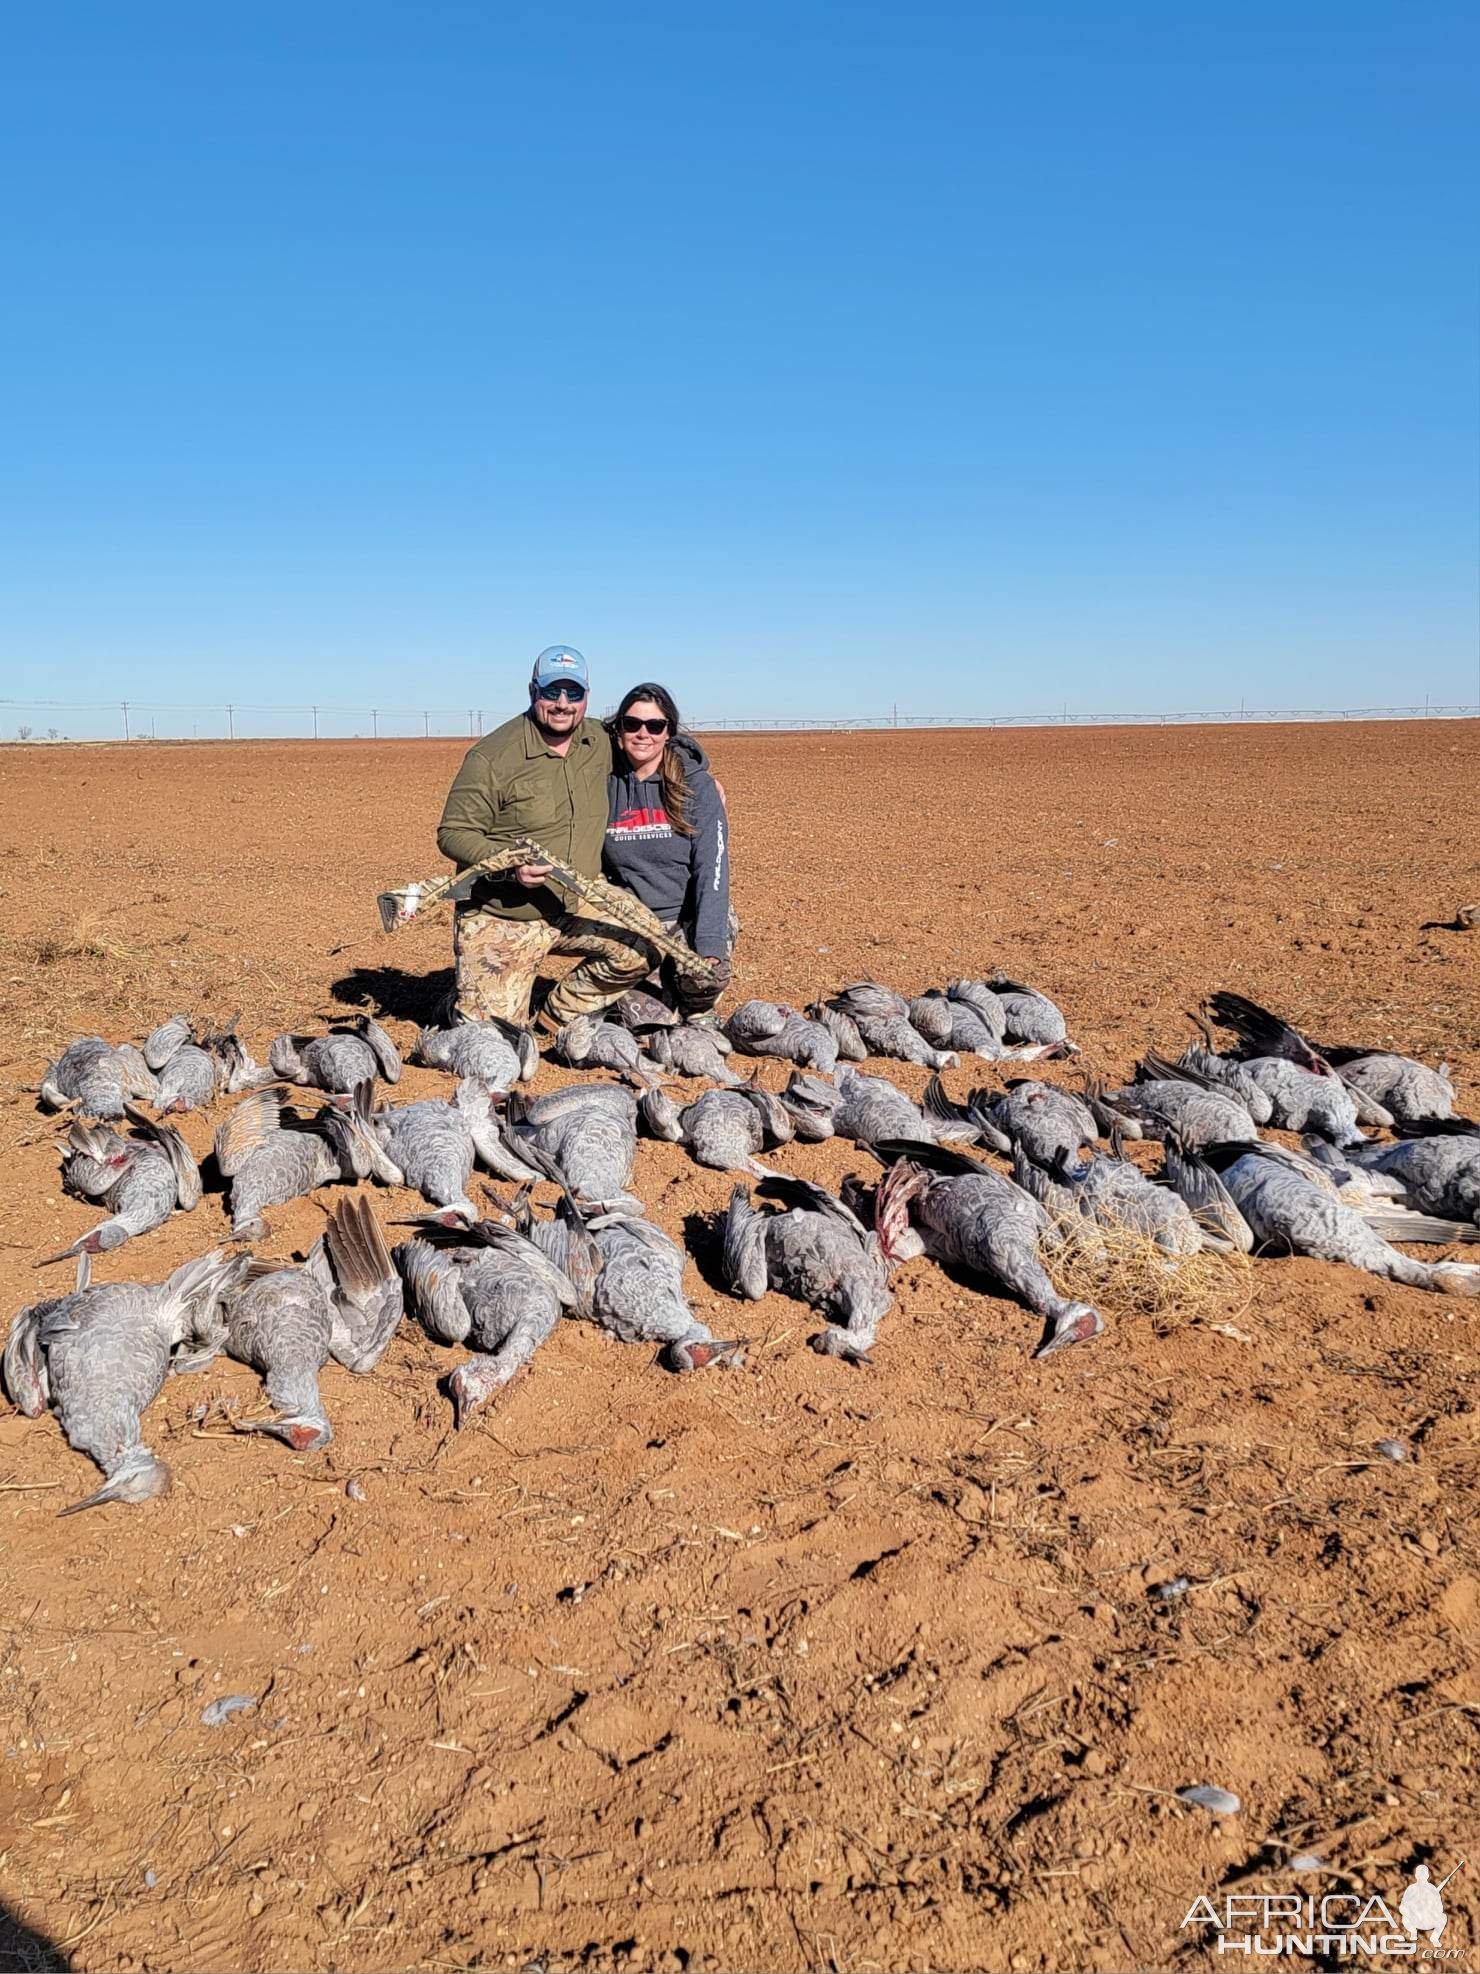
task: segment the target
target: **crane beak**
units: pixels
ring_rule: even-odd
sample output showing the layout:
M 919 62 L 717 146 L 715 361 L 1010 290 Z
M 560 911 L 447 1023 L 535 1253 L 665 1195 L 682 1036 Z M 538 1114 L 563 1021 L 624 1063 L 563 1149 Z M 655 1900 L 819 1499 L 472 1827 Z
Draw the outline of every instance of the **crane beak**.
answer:
M 1071 1345 L 1090 1340 L 1102 1333 L 1105 1328 L 1104 1319 L 1096 1309 L 1084 1304 L 1073 1305 L 1058 1319 L 1053 1334 L 1034 1354 L 1036 1360 L 1040 1360 Z

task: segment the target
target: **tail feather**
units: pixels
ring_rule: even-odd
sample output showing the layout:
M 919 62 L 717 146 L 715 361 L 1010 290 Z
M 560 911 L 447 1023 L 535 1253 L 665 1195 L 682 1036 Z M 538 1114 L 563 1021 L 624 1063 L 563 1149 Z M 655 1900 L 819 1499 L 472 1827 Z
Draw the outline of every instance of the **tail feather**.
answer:
M 1196 1216 L 1243 1253 L 1253 1252 L 1253 1233 L 1220 1175 L 1220 1165 L 1233 1162 L 1223 1154 L 1240 1154 L 1249 1151 L 1249 1146 L 1225 1144 L 1192 1149 L 1175 1133 L 1169 1133 L 1164 1146 L 1166 1175 L 1174 1191 L 1183 1199 Z
M 902 1160 L 947 1176 L 982 1175 L 991 1169 L 979 1161 L 937 1143 L 907 1139 L 885 1139 L 866 1146 L 886 1165 Z
M 326 1237 L 336 1279 L 343 1293 L 356 1303 L 364 1302 L 376 1293 L 387 1280 L 395 1280 L 395 1270 L 381 1230 L 370 1208 L 368 1199 L 361 1195 L 339 1204 L 330 1215 Z
M 169 1300 L 184 1308 L 224 1292 L 245 1276 L 252 1257 L 244 1254 L 229 1258 L 222 1249 L 216 1249 L 185 1263 L 171 1274 L 163 1286 Z
M 1332 1074 L 1331 1067 L 1306 1038 L 1281 1018 L 1244 996 L 1230 991 L 1219 991 L 1210 996 L 1207 1007 L 1215 1022 L 1239 1035 L 1242 1041 L 1257 1053 L 1283 1057 L 1316 1074 Z
M 1136 1081 L 1165 1081 L 1180 1082 L 1206 1090 L 1226 1094 L 1226 1087 L 1187 1062 L 1173 1063 L 1154 1051 L 1147 1051 L 1136 1068 Z
M 1406 1210 L 1386 1204 L 1359 1210 L 1366 1225 L 1386 1241 L 1402 1244 L 1406 1242 L 1441 1245 L 1480 1241 L 1480 1224 L 1450 1220 Z
M 733 1187 L 722 1228 L 722 1256 L 725 1279 L 731 1288 L 751 1299 L 759 1299 L 768 1287 L 763 1220 L 753 1209 L 748 1190 L 742 1183 Z

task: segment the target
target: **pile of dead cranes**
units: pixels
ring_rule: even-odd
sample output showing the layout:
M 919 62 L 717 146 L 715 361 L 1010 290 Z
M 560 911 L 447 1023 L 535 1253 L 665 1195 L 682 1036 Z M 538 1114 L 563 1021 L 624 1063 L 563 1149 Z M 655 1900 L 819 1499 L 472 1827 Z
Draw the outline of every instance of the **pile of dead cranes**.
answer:
M 740 1361 L 742 1343 L 713 1336 L 688 1303 L 682 1249 L 649 1219 L 632 1183 L 641 1132 L 684 1145 L 699 1164 L 760 1179 L 735 1185 L 721 1231 L 724 1278 L 738 1298 L 779 1290 L 820 1312 L 819 1353 L 864 1362 L 892 1302 L 891 1272 L 923 1253 L 1018 1299 L 1049 1325 L 1040 1357 L 1101 1332 L 1099 1310 L 1058 1294 L 1046 1265 L 1066 1231 L 1129 1230 L 1155 1247 L 1169 1269 L 1201 1250 L 1303 1253 L 1451 1295 L 1480 1295 L 1480 1266 L 1415 1260 L 1392 1245 L 1480 1238 L 1480 1128 L 1456 1116 L 1448 1071 L 1379 1050 L 1319 1045 L 1238 994 L 1213 995 L 1197 1041 L 1174 1061 L 1149 1053 L 1120 1089 L 1084 1076 L 1079 1094 L 1016 1070 L 953 1100 L 939 1075 L 969 1055 L 1000 1065 L 1076 1054 L 1060 1009 L 1033 988 L 997 976 L 906 997 L 868 980 L 803 1009 L 752 998 L 719 1026 L 687 1024 L 648 994 L 630 994 L 606 1020 L 573 1020 L 552 1044 L 558 1062 L 608 1075 L 530 1096 L 540 1054 L 531 1032 L 486 1020 L 422 1029 L 410 1058 L 458 1079 L 450 1096 L 397 1105 L 376 1097 L 402 1075 L 395 1043 L 369 1018 L 273 1040 L 263 1069 L 231 1027 L 201 1036 L 177 1016 L 136 1046 L 77 1040 L 42 1078 L 42 1106 L 71 1114 L 62 1154 L 66 1189 L 101 1204 L 107 1216 L 61 1256 L 78 1258 L 76 1288 L 16 1314 L 3 1357 L 6 1391 L 28 1416 L 55 1409 L 70 1443 L 102 1468 L 106 1484 L 79 1506 L 147 1499 L 168 1489 L 169 1471 L 142 1440 L 142 1415 L 168 1379 L 226 1351 L 262 1374 L 273 1417 L 253 1426 L 308 1452 L 332 1437 L 318 1382 L 328 1360 L 372 1372 L 406 1310 L 438 1341 L 470 1347 L 448 1380 L 458 1424 L 525 1365 L 564 1316 L 585 1317 L 681 1373 Z M 264 1239 L 269 1209 L 328 1185 L 374 1180 L 419 1191 L 429 1208 L 392 1250 L 362 1190 L 333 1207 L 322 1237 L 300 1264 L 218 1249 L 155 1283 L 90 1281 L 91 1262 L 200 1202 L 203 1177 L 172 1115 L 240 1095 L 215 1133 L 213 1157 L 238 1242 Z M 850 1177 L 839 1192 L 770 1170 L 759 1155 L 785 1142 L 847 1137 L 883 1167 L 877 1178 Z M 857 1063 L 899 1058 L 934 1070 L 921 1102 Z M 477 1166 L 518 1189 L 482 1211 L 469 1195 Z M 1124 1154 L 1126 1139 L 1160 1140 L 1163 1168 L 1153 1177 Z M 776 1091 L 759 1080 L 767 1057 L 791 1072 Z M 683 1102 L 672 1093 L 677 1078 L 709 1085 Z M 539 1185 L 554 1187 L 554 1207 L 536 1210 Z

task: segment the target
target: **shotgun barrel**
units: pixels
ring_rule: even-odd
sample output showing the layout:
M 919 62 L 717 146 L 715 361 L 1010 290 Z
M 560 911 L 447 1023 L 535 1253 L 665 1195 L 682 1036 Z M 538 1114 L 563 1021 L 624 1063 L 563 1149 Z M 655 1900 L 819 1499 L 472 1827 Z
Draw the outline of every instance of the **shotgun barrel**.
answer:
M 671 960 L 679 973 L 694 979 L 708 979 L 711 967 L 682 940 L 674 936 L 637 897 L 602 878 L 586 878 L 531 838 L 523 837 L 511 845 L 459 871 L 378 894 L 377 902 L 382 928 L 388 933 L 398 930 L 416 916 L 437 905 L 477 877 L 503 873 L 527 864 L 548 865 L 550 882 L 588 906 L 598 918 L 634 934 Z

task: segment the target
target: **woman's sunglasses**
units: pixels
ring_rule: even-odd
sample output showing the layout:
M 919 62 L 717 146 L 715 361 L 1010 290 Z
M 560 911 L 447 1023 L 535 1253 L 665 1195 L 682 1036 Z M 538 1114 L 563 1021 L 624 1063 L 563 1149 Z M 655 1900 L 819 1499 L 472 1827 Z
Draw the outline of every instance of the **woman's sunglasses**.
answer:
M 625 714 L 621 721 L 621 729 L 624 733 L 633 734 L 643 731 L 655 736 L 661 735 L 668 731 L 669 721 L 665 718 L 643 718 Z
M 563 698 L 572 702 L 578 702 L 586 696 L 587 687 L 578 683 L 570 681 L 555 681 L 537 687 L 538 694 L 544 700 L 553 702 Z

